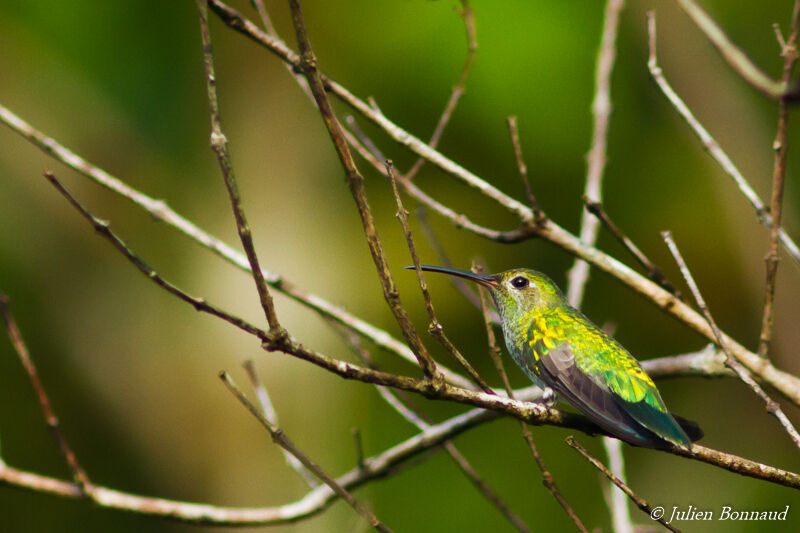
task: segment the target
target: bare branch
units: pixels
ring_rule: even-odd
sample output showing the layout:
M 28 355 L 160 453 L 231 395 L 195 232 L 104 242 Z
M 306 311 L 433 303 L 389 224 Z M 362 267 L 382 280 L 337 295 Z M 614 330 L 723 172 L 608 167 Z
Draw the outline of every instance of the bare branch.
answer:
M 216 76 L 214 71 L 213 56 L 207 14 L 207 2 L 203 0 L 197 0 L 197 4 L 200 22 L 207 93 L 210 111 L 211 129 L 210 141 L 212 149 L 216 154 L 230 199 L 238 233 L 249 262 L 261 304 L 265 314 L 270 330 L 270 334 L 277 339 L 285 337 L 289 334 L 280 326 L 272 298 L 262 273 L 252 239 L 252 234 L 247 222 L 238 187 L 227 146 L 228 142 L 221 128 L 219 109 L 216 91 Z
M 328 486 L 341 498 L 347 502 L 355 511 L 366 519 L 376 530 L 387 533 L 391 533 L 392 530 L 385 526 L 375 515 L 359 502 L 344 488 L 298 448 L 280 428 L 272 424 L 263 414 L 244 394 L 235 384 L 226 372 L 220 372 L 219 376 L 228 389 L 259 421 L 267 430 L 275 443 L 298 459 L 303 465 Z
M 780 99 L 787 90 L 788 84 L 781 82 L 777 82 L 765 74 L 740 48 L 736 46 L 719 26 L 709 15 L 692 0 L 676 0 L 679 5 L 713 44 L 728 63 L 746 82 L 764 94 L 773 99 Z
M 674 532 L 679 533 L 679 530 L 661 518 L 656 518 L 653 513 L 653 509 L 649 506 L 645 500 L 637 495 L 621 480 L 613 474 L 597 459 L 591 455 L 588 451 L 575 441 L 574 437 L 570 436 L 566 438 L 567 444 L 582 455 L 594 466 L 631 499 L 640 509 L 653 519 L 657 520 L 666 528 Z
M 420 261 L 411 231 L 408 219 L 408 213 L 403 204 L 398 188 L 391 160 L 385 160 L 385 167 L 390 180 L 397 207 L 396 215 L 402 227 L 417 276 L 419 285 L 430 321 L 428 329 L 429 333 L 434 336 L 468 374 L 481 390 L 493 394 L 493 389 L 487 384 L 446 335 L 442 326 L 436 316 L 425 279 L 420 266 Z
M 596 217 L 616 240 L 621 243 L 642 266 L 646 271 L 649 278 L 674 295 L 681 300 L 685 300 L 678 290 L 668 281 L 661 270 L 647 258 L 647 257 L 633 242 L 630 238 L 626 236 L 610 218 L 603 208 L 601 203 L 597 202 L 593 202 L 583 195 L 583 200 L 587 211 Z
M 467 38 L 467 54 L 461 74 L 457 83 L 453 88 L 447 103 L 427 145 L 435 149 L 452 115 L 459 100 L 464 93 L 467 80 L 478 48 L 476 36 L 476 28 L 474 11 L 467 0 L 461 0 L 462 7 L 458 11 L 464 22 Z M 404 176 L 408 180 L 412 180 L 426 162 L 421 156 Z
M 526 162 L 525 163 L 520 141 L 517 120 L 517 116 L 511 116 L 507 118 L 507 123 L 520 177 L 531 208 L 533 211 L 536 221 L 541 222 L 546 217 L 540 209 L 531 188 L 529 181 Z
M 700 308 L 717 338 L 717 343 L 727 356 L 726 363 L 739 377 L 744 383 L 748 385 L 765 404 L 768 412 L 777 418 L 797 447 L 800 448 L 800 435 L 775 401 L 767 395 L 763 389 L 755 380 L 748 370 L 741 365 L 730 353 L 724 340 L 701 294 L 697 285 L 675 243 L 670 232 L 666 231 L 661 234 L 670 250 Z
M 770 213 L 773 221 L 769 234 L 769 246 L 766 258 L 766 275 L 765 298 L 758 352 L 761 357 L 767 357 L 772 336 L 776 277 L 779 259 L 778 248 L 778 232 L 781 222 L 783 197 L 788 149 L 788 128 L 789 110 L 787 98 L 781 98 L 779 102 L 779 116 L 776 136 L 773 145 L 775 153 L 774 160 L 772 193 Z M 791 82 L 792 75 L 798 56 L 797 44 L 800 25 L 800 0 L 796 0 L 794 7 L 790 35 L 783 48 L 782 54 L 784 60 L 782 82 L 786 87 Z
M 173 210 L 162 200 L 157 200 L 133 188 L 77 155 L 53 139 L 44 135 L 7 109 L 0 105 L 0 120 L 46 153 L 88 178 L 129 200 L 152 215 L 157 220 L 162 221 L 245 272 L 252 272 L 247 257 L 206 232 Z M 367 338 L 382 348 L 410 362 L 416 363 L 416 358 L 407 346 L 387 332 L 353 315 L 342 308 L 329 302 L 317 295 L 305 292 L 285 277 L 262 268 L 262 274 L 270 286 L 325 317 L 329 317 Z M 472 382 L 444 367 L 438 366 L 439 370 L 449 383 L 464 388 L 473 388 Z
M 449 440 L 443 443 L 444 448 L 462 472 L 490 503 L 521 533 L 530 533 L 529 529 L 525 524 L 507 505 L 502 499 L 474 469 L 463 455 L 458 451 L 453 442 Z M 424 432 L 431 427 L 430 420 L 405 397 L 405 401 L 401 400 L 396 392 L 384 387 L 376 386 L 377 391 L 385 402 L 405 419 Z M 361 360 L 373 367 L 372 358 L 369 352 L 360 345 L 358 337 L 351 332 L 332 322 L 329 322 Z
M 656 27 L 655 16 L 652 12 L 648 12 L 649 56 L 648 67 L 651 74 L 664 95 L 697 136 L 708 153 L 735 182 L 740 191 L 754 208 L 759 222 L 769 228 L 773 225 L 769 210 L 735 165 L 721 148 L 717 142 L 699 122 L 690 110 L 669 84 L 657 62 L 656 51 Z M 789 255 L 800 265 L 800 249 L 788 234 L 779 225 L 778 232 L 780 241 Z
M 48 428 L 68 466 L 83 495 L 90 498 L 94 488 L 85 471 L 79 463 L 75 454 L 61 430 L 58 419 L 53 410 L 43 384 L 14 318 L 10 310 L 8 297 L 0 292 L 0 311 L 8 336 L 24 367 L 38 400 Z
M 408 343 L 418 360 L 420 366 L 434 388 L 442 387 L 444 380 L 410 320 L 402 304 L 381 245 L 363 185 L 364 180 L 354 161 L 342 128 L 331 107 L 306 30 L 301 9 L 298 0 L 290 0 L 292 18 L 301 52 L 300 66 L 303 70 L 324 122 L 333 142 L 346 175 L 346 180 L 356 203 L 371 254 L 377 270 L 384 296 Z

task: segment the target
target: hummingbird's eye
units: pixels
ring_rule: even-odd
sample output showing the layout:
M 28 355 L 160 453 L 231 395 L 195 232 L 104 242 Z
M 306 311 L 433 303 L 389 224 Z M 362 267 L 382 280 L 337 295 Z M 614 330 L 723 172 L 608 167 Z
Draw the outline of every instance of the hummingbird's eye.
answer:
M 511 280 L 511 284 L 514 288 L 519 289 L 523 289 L 529 286 L 529 280 L 525 277 L 521 276 L 517 276 Z

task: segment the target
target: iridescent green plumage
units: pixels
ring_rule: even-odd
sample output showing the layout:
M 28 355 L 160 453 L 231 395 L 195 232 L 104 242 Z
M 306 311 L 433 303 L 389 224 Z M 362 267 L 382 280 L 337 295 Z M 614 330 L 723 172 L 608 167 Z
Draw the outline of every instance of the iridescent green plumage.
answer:
M 667 409 L 655 385 L 634 357 L 616 341 L 607 335 L 576 309 L 570 306 L 555 284 L 546 275 L 527 269 L 516 269 L 493 275 L 477 275 L 470 272 L 441 267 L 423 266 L 423 270 L 445 273 L 471 279 L 489 288 L 501 318 L 506 344 L 513 359 L 535 384 L 549 388 L 611 434 L 631 444 L 648 447 L 665 447 L 669 444 L 689 448 L 691 440 Z M 696 440 L 703 433 L 692 423 L 686 422 Z

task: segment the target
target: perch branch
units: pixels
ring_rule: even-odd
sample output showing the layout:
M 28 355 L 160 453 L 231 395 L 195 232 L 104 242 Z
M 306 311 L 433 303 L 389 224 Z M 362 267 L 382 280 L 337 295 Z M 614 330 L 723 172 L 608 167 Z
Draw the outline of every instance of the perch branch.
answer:
M 474 232 L 479 235 L 501 242 L 517 242 L 535 235 L 554 243 L 568 252 L 586 260 L 597 268 L 611 275 L 656 305 L 710 340 L 714 340 L 714 334 L 705 320 L 700 314 L 651 281 L 620 262 L 595 248 L 584 244 L 579 239 L 549 219 L 542 224 L 533 225 L 534 216 L 530 208 L 503 193 L 495 187 L 429 147 L 411 134 L 400 128 L 337 83 L 320 74 L 325 88 L 382 129 L 392 138 L 418 155 L 423 157 L 445 172 L 477 190 L 520 218 L 523 226 L 513 234 L 513 239 L 501 232 Z M 728 336 L 723 334 L 730 350 L 747 368 L 761 379 L 774 387 L 795 404 L 800 406 L 800 378 L 778 369 L 768 361 L 747 349 Z M 265 47 L 283 60 L 300 68 L 300 58 L 282 43 L 271 38 L 242 16 L 219 0 L 210 0 L 212 8 L 225 24 Z M 454 221 L 458 226 L 474 231 L 462 223 L 465 216 L 456 214 L 439 213 Z M 419 200 L 426 205 L 432 205 L 424 200 Z

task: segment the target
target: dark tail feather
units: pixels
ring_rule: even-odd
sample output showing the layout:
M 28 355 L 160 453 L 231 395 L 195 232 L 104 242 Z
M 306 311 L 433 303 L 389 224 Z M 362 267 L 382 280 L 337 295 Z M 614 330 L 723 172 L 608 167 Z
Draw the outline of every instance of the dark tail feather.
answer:
M 678 424 L 681 427 L 692 442 L 696 442 L 703 438 L 704 433 L 697 422 L 684 418 L 673 413 L 672 416 Z

